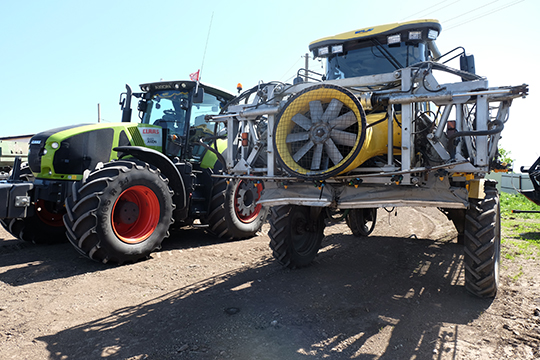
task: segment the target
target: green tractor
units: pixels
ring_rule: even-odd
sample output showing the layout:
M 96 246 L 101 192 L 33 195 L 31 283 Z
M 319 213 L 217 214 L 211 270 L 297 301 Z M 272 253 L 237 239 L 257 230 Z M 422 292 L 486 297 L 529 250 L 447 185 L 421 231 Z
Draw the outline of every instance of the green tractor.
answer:
M 227 146 L 225 125 L 219 123 L 211 126 L 205 121 L 205 116 L 219 113 L 222 107 L 234 98 L 233 94 L 192 80 L 141 84 L 141 92 L 135 93 L 126 85 L 127 92 L 121 93 L 122 123 L 77 125 L 53 129 L 37 134 L 30 140 L 27 165 L 17 161 L 9 179 L 0 183 L 0 199 L 6 206 L 0 208 L 0 219 L 4 228 L 17 238 L 38 243 L 50 243 L 68 240 L 84 256 L 100 262 L 121 264 L 147 258 L 149 254 L 158 249 L 171 230 L 197 222 L 213 234 L 223 239 L 239 239 L 253 237 L 266 219 L 267 210 L 256 203 L 263 189 L 263 183 L 246 180 L 231 180 L 221 174 L 225 162 L 221 154 Z M 139 120 L 131 122 L 131 97 L 138 98 Z

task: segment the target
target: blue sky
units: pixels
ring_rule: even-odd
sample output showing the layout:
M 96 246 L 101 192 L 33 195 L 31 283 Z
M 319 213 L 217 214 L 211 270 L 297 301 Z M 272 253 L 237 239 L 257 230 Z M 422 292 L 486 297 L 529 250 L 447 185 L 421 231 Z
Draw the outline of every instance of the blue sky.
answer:
M 540 85 L 540 76 L 536 68 L 540 56 L 538 47 L 540 2 L 529 0 L 434 0 L 427 6 L 425 0 L 399 1 L 395 0 L 371 2 L 363 1 L 207 1 L 201 2 L 164 0 L 156 2 L 101 0 L 83 2 L 63 0 L 35 1 L 1 1 L 0 30 L 3 36 L 0 41 L 0 136 L 29 134 L 64 125 L 97 122 L 97 104 L 101 103 L 101 121 L 115 122 L 120 120 L 119 95 L 128 83 L 134 88 L 145 82 L 188 78 L 189 74 L 202 67 L 202 80 L 234 92 L 239 81 L 248 89 L 259 81 L 290 80 L 304 61 L 301 57 L 307 52 L 309 43 L 320 38 L 369 26 L 423 18 L 434 18 L 441 22 L 443 29 L 438 41 L 439 48 L 443 53 L 461 45 L 475 56 L 477 73 L 488 78 L 491 86 L 530 84 L 529 98 L 515 100 L 501 142 L 516 160 L 516 165 L 530 165 L 539 156 L 540 112 L 535 107 L 540 101 L 536 92 Z M 320 71 L 320 63 L 311 60 L 310 69 Z

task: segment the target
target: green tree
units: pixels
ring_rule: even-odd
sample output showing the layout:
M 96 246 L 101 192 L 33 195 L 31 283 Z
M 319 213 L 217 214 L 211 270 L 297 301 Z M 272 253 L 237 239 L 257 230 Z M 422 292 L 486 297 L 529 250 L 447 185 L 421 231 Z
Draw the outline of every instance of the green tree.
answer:
M 505 165 L 506 164 L 507 165 L 510 170 L 513 166 L 514 159 L 510 158 L 511 152 L 506 150 L 499 145 L 498 150 L 499 154 L 498 158 L 501 164 Z

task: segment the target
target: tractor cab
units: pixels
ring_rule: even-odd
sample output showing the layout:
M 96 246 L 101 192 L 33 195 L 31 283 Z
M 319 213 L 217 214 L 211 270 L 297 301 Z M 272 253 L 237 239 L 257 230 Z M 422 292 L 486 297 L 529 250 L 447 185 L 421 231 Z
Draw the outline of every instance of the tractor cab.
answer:
M 441 31 L 441 26 L 437 20 L 417 20 L 409 22 L 384 25 L 365 28 L 314 41 L 309 45 L 309 49 L 315 58 L 321 58 L 326 59 L 326 79 L 331 80 L 388 73 L 425 61 L 439 58 L 440 54 L 434 42 Z
M 210 124 L 205 121 L 205 115 L 217 115 L 225 103 L 234 97 L 225 91 L 206 85 L 192 81 L 172 81 L 160 82 L 141 84 L 140 88 L 143 92 L 131 94 L 135 97 L 140 99 L 137 107 L 141 124 L 154 125 L 142 131 L 147 133 L 158 132 L 161 138 L 156 140 L 156 144 L 161 142 L 162 152 L 169 157 L 177 157 L 197 162 L 202 160 L 206 149 L 200 142 L 201 138 L 207 144 L 214 144 L 219 148 L 222 141 L 224 148 L 225 140 L 219 141 L 216 136 L 223 131 L 223 123 Z M 130 111 L 124 101 L 123 112 Z M 152 129 L 155 125 L 159 129 Z

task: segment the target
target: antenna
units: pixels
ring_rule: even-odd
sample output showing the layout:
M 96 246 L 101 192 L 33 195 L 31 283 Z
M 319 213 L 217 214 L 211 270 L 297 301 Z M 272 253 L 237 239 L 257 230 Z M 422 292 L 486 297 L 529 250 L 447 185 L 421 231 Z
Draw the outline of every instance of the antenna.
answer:
M 204 64 L 207 49 L 210 33 L 213 20 L 214 12 L 212 12 L 212 14 L 209 26 L 206 42 L 204 51 L 203 56 L 202 62 L 199 75 L 199 82 L 202 76 L 202 72 Z

